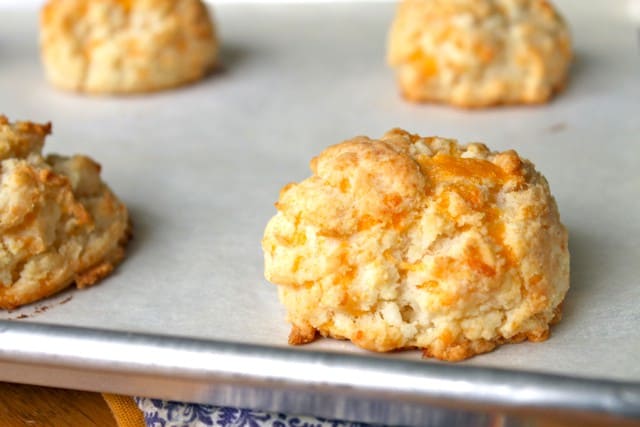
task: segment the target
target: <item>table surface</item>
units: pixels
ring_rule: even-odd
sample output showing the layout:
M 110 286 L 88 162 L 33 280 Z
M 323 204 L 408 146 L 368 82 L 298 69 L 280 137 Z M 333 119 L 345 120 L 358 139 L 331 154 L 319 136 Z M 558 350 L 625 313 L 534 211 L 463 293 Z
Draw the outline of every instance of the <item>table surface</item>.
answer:
M 103 427 L 116 427 L 117 425 L 107 405 L 99 393 L 70 390 L 9 383 L 0 383 L 0 425 L 4 427 L 14 427 L 33 426 L 44 427 L 48 426 L 59 427 L 73 427 L 93 425 Z

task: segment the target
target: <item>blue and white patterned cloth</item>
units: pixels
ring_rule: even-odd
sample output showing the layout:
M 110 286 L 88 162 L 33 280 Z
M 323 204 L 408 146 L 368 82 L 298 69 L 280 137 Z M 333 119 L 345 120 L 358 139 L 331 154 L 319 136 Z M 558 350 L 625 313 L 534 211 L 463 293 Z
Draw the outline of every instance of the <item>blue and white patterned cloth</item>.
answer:
M 283 414 L 227 407 L 193 404 L 136 397 L 135 400 L 138 406 L 143 412 L 147 427 L 205 427 L 209 426 L 226 427 L 369 427 L 369 424 L 356 423 L 341 421 L 334 421 L 316 417 L 294 416 Z

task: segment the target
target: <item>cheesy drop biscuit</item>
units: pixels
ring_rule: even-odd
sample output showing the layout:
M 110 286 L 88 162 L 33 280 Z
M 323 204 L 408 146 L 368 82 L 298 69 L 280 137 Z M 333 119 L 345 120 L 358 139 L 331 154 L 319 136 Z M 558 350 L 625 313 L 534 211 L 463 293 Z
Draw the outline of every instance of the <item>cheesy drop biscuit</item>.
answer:
M 396 70 L 398 82 L 403 95 L 411 101 L 447 103 L 462 107 L 484 107 L 501 104 L 528 104 L 545 102 L 565 86 L 572 55 L 570 33 L 564 21 L 548 0 L 403 0 L 399 6 L 389 36 L 388 61 Z
M 73 283 L 81 288 L 91 285 L 111 272 L 116 264 L 124 258 L 124 247 L 129 237 L 129 223 L 127 209 L 100 179 L 100 166 L 88 157 L 80 155 L 65 157 L 55 155 L 43 156 L 41 152 L 45 138 L 50 132 L 51 126 L 24 122 L 10 123 L 6 117 L 0 115 L 0 308 L 10 309 L 39 300 L 63 289 Z
M 215 31 L 207 9 L 200 0 L 49 0 L 42 10 L 40 21 L 41 37 L 41 55 L 48 80 L 60 88 L 83 92 L 120 94 L 155 91 L 185 84 L 199 79 L 216 64 L 218 46 Z
M 515 151 L 493 152 L 480 143 L 461 146 L 454 140 L 435 137 L 420 137 L 396 128 L 377 141 L 361 136 L 330 147 L 311 161 L 312 177 L 283 187 L 276 205 L 278 212 L 267 224 L 262 242 L 266 278 L 277 285 L 280 299 L 286 308 L 292 328 L 289 343 L 300 344 L 313 340 L 317 334 L 351 341 L 364 348 L 377 352 L 420 347 L 425 356 L 454 361 L 492 350 L 498 344 L 526 340 L 539 341 L 548 338 L 549 325 L 560 318 L 562 302 L 569 287 L 568 236 L 546 181 L 530 161 L 520 158 Z

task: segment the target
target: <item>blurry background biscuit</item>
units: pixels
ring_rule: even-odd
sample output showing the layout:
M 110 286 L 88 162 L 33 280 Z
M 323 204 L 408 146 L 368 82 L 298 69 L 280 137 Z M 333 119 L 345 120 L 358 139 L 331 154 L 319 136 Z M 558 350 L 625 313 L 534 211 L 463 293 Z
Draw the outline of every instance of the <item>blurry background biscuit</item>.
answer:
M 124 256 L 124 247 L 129 237 L 128 211 L 100 178 L 100 166 L 88 157 L 80 155 L 69 157 L 51 155 L 44 157 L 41 153 L 45 138 L 50 132 L 50 126 L 26 122 L 10 123 L 6 117 L 0 116 L 0 308 L 9 309 L 41 299 L 61 290 L 75 282 L 78 287 L 89 286 L 110 273 Z
M 545 178 L 514 151 L 492 152 L 482 144 L 458 145 L 453 139 L 425 138 L 395 129 L 377 141 L 361 136 L 329 148 L 311 162 L 312 176 L 299 183 L 285 186 L 276 205 L 278 212 L 266 226 L 263 239 L 266 279 L 278 285 L 279 295 L 292 325 L 290 344 L 311 342 L 317 334 L 349 340 L 374 352 L 420 347 L 426 356 L 447 360 L 459 360 L 491 350 L 500 343 L 547 339 L 550 324 L 560 318 L 561 305 L 569 286 L 568 236 Z
M 41 55 L 48 80 L 60 88 L 93 93 L 129 93 L 154 91 L 181 85 L 200 79 L 215 65 L 218 47 L 215 31 L 206 7 L 198 0 L 50 0 L 42 9 L 40 20 L 41 37 Z
M 563 20 L 548 0 L 403 0 L 399 6 L 389 36 L 388 61 L 396 70 L 398 82 L 402 93 L 408 100 L 447 103 L 463 107 L 482 107 L 500 104 L 525 104 L 545 102 L 565 86 L 572 56 L 569 30 Z

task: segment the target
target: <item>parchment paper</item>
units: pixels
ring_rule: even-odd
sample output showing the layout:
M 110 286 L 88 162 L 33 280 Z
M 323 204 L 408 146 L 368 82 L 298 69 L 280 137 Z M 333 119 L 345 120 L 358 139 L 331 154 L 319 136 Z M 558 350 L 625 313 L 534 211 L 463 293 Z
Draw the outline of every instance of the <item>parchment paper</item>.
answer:
M 570 235 L 572 277 L 563 320 L 546 343 L 509 345 L 463 363 L 639 382 L 640 324 L 640 64 L 637 32 L 631 12 L 634 1 L 557 1 L 573 30 L 576 56 L 568 89 L 549 105 L 472 111 L 407 104 L 398 94 L 392 71 L 384 64 L 386 33 L 394 12 L 393 4 L 227 4 L 214 6 L 223 44 L 223 68 L 201 83 L 169 92 L 119 98 L 86 96 L 58 91 L 45 82 L 38 58 L 36 12 L 3 12 L 0 18 L 0 111 L 15 119 L 54 122 L 54 133 L 44 151 L 67 154 L 86 153 L 101 162 L 105 179 L 130 208 L 136 231 L 125 261 L 112 276 L 87 291 L 70 290 L 41 303 L 10 312 L 0 311 L 1 318 L 192 337 L 196 337 L 285 347 L 288 330 L 274 287 L 263 279 L 260 242 L 265 224 L 275 212 L 273 205 L 283 184 L 309 176 L 308 161 L 325 147 L 358 134 L 377 136 L 396 125 L 424 135 L 455 137 L 463 142 L 483 141 L 495 150 L 513 148 L 534 162 L 547 177 Z M 299 351 L 365 352 L 346 342 L 322 340 Z M 419 351 L 388 355 L 392 358 L 420 359 Z

